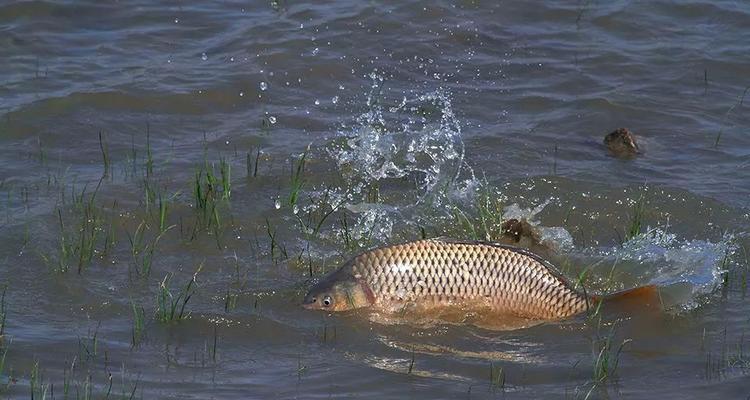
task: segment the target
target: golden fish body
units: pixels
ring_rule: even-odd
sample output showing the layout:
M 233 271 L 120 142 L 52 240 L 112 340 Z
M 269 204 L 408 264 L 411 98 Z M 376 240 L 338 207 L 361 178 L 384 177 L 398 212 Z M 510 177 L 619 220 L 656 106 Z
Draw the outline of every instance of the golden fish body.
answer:
M 360 254 L 311 288 L 305 299 L 305 308 L 338 311 L 367 306 L 394 311 L 408 304 L 427 309 L 450 306 L 485 308 L 498 313 L 533 319 L 561 319 L 587 310 L 587 297 L 579 292 L 549 263 L 533 253 L 513 247 L 492 243 L 431 239 L 378 248 Z

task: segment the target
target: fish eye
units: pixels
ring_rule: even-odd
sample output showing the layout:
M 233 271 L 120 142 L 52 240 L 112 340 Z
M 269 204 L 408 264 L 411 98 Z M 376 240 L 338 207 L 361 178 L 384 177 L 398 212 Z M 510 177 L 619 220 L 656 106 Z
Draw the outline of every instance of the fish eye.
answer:
M 323 305 L 326 307 L 330 306 L 332 304 L 332 300 L 331 296 L 325 296 L 322 301 Z

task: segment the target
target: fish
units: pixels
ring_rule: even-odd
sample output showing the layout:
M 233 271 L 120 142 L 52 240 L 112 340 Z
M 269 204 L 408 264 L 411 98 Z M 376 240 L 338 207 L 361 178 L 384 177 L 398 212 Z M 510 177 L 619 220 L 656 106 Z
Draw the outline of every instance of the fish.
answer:
M 424 310 L 437 310 L 454 307 L 464 310 L 479 309 L 492 311 L 496 315 L 503 315 L 534 320 L 559 320 L 580 314 L 605 301 L 647 298 L 652 304 L 657 291 L 652 284 L 606 295 L 594 295 L 578 289 L 549 262 L 531 251 L 499 243 L 436 238 L 374 248 L 356 256 L 312 286 L 304 298 L 302 306 L 307 309 L 336 312 L 365 308 L 394 312 L 409 306 Z

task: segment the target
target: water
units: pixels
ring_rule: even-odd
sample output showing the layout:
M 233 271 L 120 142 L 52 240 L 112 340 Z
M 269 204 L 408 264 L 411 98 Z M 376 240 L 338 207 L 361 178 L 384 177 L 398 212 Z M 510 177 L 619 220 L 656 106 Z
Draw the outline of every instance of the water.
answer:
M 655 398 L 742 398 L 749 394 L 746 283 L 750 186 L 750 117 L 747 98 L 750 7 L 743 2 L 547 2 L 543 4 L 492 2 L 227 2 L 199 5 L 164 2 L 6 2 L 0 5 L 0 239 L 0 276 L 7 287 L 4 302 L 2 393 L 10 398 L 70 397 L 171 398 Z M 600 319 L 578 318 L 506 332 L 440 322 L 380 321 L 360 314 L 328 316 L 298 307 L 309 283 L 365 247 L 429 236 L 483 237 L 498 226 L 483 227 L 476 216 L 481 207 L 527 218 L 558 251 L 549 257 L 572 279 L 583 274 L 591 290 L 610 291 L 648 283 L 661 285 L 666 313 L 604 313 Z M 601 143 L 605 133 L 624 126 L 637 133 L 644 154 L 631 161 L 610 157 Z M 645 204 L 639 236 L 627 236 L 640 199 Z M 617 371 L 602 379 L 602 355 L 618 358 Z M 178 322 L 159 321 L 159 297 L 165 302 L 161 312 L 190 315 Z

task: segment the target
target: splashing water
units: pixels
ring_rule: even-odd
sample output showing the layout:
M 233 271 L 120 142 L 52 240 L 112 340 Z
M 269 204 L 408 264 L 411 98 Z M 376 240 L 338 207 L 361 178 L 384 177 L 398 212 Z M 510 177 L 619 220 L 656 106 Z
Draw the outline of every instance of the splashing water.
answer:
M 408 209 L 415 213 L 414 208 L 427 199 L 443 195 L 442 189 L 456 187 L 456 180 L 462 172 L 464 152 L 460 123 L 452 111 L 450 94 L 442 88 L 410 99 L 405 96 L 397 106 L 387 106 L 381 103 L 380 94 L 384 80 L 381 75 L 371 73 L 372 86 L 367 99 L 368 111 L 358 117 L 353 128 L 338 133 L 345 140 L 329 150 L 329 154 L 336 163 L 346 183 L 347 210 L 359 215 L 354 227 L 357 235 L 372 234 L 373 239 L 383 241 L 391 235 L 394 217 L 401 215 Z M 395 182 L 414 182 L 416 194 L 397 198 L 380 199 L 374 202 L 367 197 L 372 190 Z
M 438 214 L 450 215 L 450 207 L 470 205 L 487 183 L 476 178 L 472 169 L 464 163 L 464 144 L 461 137 L 461 125 L 451 108 L 451 96 L 446 90 L 440 89 L 410 98 L 405 97 L 396 105 L 384 105 L 380 97 L 384 79 L 373 72 L 371 89 L 367 99 L 368 110 L 359 116 L 353 126 L 338 131 L 339 140 L 328 147 L 328 154 L 335 163 L 344 180 L 344 185 L 325 193 L 331 204 L 337 204 L 356 216 L 347 234 L 353 239 L 367 243 L 389 243 L 396 227 L 400 229 L 407 225 L 416 225 Z M 689 288 L 689 299 L 682 301 L 683 305 L 692 304 L 696 296 L 710 292 L 720 281 L 726 258 L 736 250 L 729 235 L 717 243 L 701 240 L 682 240 L 660 228 L 650 229 L 617 247 L 576 249 L 572 236 L 564 227 L 544 226 L 536 218 L 555 198 L 550 198 L 530 208 L 524 208 L 515 202 L 503 208 L 503 219 L 525 219 L 536 229 L 542 242 L 550 242 L 561 253 L 596 258 L 597 263 L 629 265 L 638 284 L 652 283 L 664 287 L 686 284 Z M 400 185 L 399 195 L 371 197 L 372 188 Z M 414 182 L 411 189 L 403 189 L 404 182 Z M 312 197 L 323 197 L 322 192 L 315 192 Z M 341 237 L 341 229 L 333 233 Z
M 607 262 L 631 264 L 637 280 L 643 284 L 655 284 L 660 287 L 688 287 L 690 298 L 680 301 L 683 308 L 691 308 L 695 306 L 694 299 L 701 295 L 708 294 L 718 287 L 727 268 L 737 250 L 734 235 L 725 234 L 718 243 L 705 240 L 683 240 L 663 228 L 648 228 L 645 233 L 639 234 L 619 246 L 610 248 L 586 249 L 592 255 Z
M 376 98 L 381 89 L 383 78 L 372 73 L 373 85 L 367 101 L 370 110 L 359 116 L 355 128 L 350 132 L 340 132 L 346 139 L 346 144 L 330 151 L 331 155 L 341 171 L 346 171 L 345 177 L 350 185 L 357 187 L 388 179 L 410 177 L 415 181 L 420 192 L 424 194 L 431 192 L 438 182 L 455 178 L 459 174 L 463 160 L 464 148 L 461 138 L 460 123 L 452 112 L 450 95 L 442 89 L 410 99 L 404 98 L 398 106 L 384 108 Z M 440 114 L 440 119 L 436 122 L 425 114 L 430 111 Z

